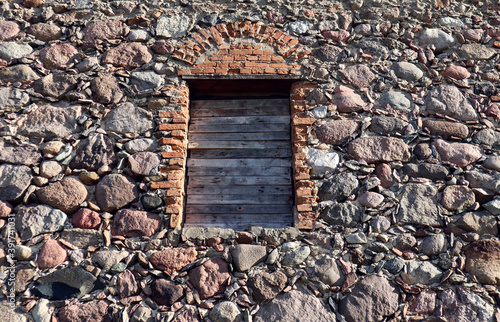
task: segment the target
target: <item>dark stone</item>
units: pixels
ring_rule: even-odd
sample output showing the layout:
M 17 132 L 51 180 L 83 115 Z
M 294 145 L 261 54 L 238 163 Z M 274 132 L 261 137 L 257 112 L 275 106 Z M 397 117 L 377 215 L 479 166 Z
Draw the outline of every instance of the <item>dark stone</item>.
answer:
M 163 202 L 161 198 L 157 196 L 153 195 L 143 195 L 141 198 L 141 202 L 145 210 L 146 210 L 150 211 L 162 206 L 163 204 Z
M 57 270 L 36 280 L 33 290 L 34 295 L 47 298 L 51 300 L 64 300 L 82 296 L 90 292 L 94 286 L 96 279 L 96 277 L 81 267 L 77 266 L 74 267 Z
M 373 132 L 379 134 L 388 135 L 392 135 L 396 133 L 403 135 L 408 124 L 408 123 L 397 117 L 378 116 L 373 118 L 369 129 Z
M 325 181 L 319 190 L 318 194 L 321 201 L 329 200 L 341 202 L 348 198 L 352 194 L 356 193 L 359 187 L 359 182 L 355 175 L 349 172 L 345 172 L 333 176 L 327 181 Z
M 412 177 L 416 177 L 427 178 L 434 181 L 439 180 L 446 180 L 447 175 L 449 174 L 449 169 L 441 165 L 428 163 L 418 164 L 411 164 L 405 164 L 402 169 L 403 170 L 403 174 Z
M 179 300 L 183 295 L 183 288 L 179 285 L 164 279 L 156 279 L 151 285 L 151 297 L 157 304 L 162 305 L 166 305 L 170 306 Z
M 113 143 L 106 135 L 96 133 L 91 135 L 86 139 L 81 142 L 72 161 L 71 160 L 70 166 L 75 169 L 84 169 L 92 171 L 100 168 L 100 167 L 114 163 L 116 159 L 114 151 Z

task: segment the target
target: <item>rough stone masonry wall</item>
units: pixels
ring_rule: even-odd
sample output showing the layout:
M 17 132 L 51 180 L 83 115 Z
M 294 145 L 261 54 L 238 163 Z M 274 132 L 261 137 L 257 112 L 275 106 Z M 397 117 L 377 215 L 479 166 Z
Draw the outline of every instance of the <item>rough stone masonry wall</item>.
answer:
M 500 176 L 498 83 L 500 22 L 498 1 L 389 1 L 385 0 L 315 1 L 90 1 L 23 0 L 1 2 L 0 39 L 0 216 L 1 228 L 0 269 L 1 287 L 0 316 L 10 321 L 336 321 L 500 321 L 500 245 L 498 228 Z M 181 229 L 190 90 L 182 77 L 245 77 L 257 76 L 290 77 L 301 80 L 291 88 L 297 227 L 271 230 L 255 227 L 245 233 L 222 229 Z

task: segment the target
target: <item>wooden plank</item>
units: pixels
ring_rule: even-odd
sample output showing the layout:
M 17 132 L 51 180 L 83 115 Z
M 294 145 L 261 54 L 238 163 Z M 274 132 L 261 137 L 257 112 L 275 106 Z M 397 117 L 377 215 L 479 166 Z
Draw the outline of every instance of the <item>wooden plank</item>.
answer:
M 253 132 L 277 132 L 290 131 L 291 129 L 290 123 L 278 123 L 271 123 L 259 124 L 255 124 L 251 125 L 245 124 L 236 125 L 232 124 L 217 124 L 203 125 L 189 124 L 189 134 L 200 133 L 210 133 L 217 132 L 215 133 L 232 132 L 244 133 Z
M 250 159 L 198 159 L 190 158 L 187 163 L 188 168 L 193 167 L 222 167 L 227 168 L 250 167 L 291 167 L 291 159 L 278 159 L 272 158 Z
M 224 176 L 226 175 L 235 176 L 287 176 L 291 175 L 291 168 L 285 167 L 239 167 L 235 168 L 213 167 L 190 167 L 188 170 L 188 177 L 197 176 L 213 176 L 217 175 Z
M 291 149 L 291 141 L 195 141 L 190 141 L 188 144 L 188 149 L 246 149 L 284 149 L 288 148 Z
M 291 186 L 287 185 L 279 186 L 217 186 L 212 185 L 210 186 L 192 186 L 188 185 L 187 190 L 187 195 L 201 195 L 222 194 L 220 195 L 229 194 L 251 194 L 256 195 L 264 193 L 264 194 L 277 195 L 292 195 L 292 190 Z
M 230 141 L 234 140 L 241 141 L 267 140 L 265 141 L 287 140 L 291 140 L 291 135 L 289 131 L 282 131 L 280 132 L 261 132 L 239 133 L 235 132 L 225 133 L 189 133 L 188 137 L 190 141 L 207 140 L 216 140 Z
M 217 185 L 223 186 L 224 185 L 287 185 L 287 184 L 291 185 L 292 181 L 291 175 L 259 176 L 245 176 L 227 175 L 223 177 L 217 174 L 212 175 L 200 176 L 192 176 L 192 174 L 188 169 L 188 183 L 190 186 Z
M 286 105 L 276 105 L 276 106 L 235 108 L 218 108 L 220 107 L 197 109 L 191 109 L 190 115 L 194 118 L 201 117 L 241 116 L 263 116 L 290 115 L 290 107 Z
M 204 205 L 215 204 L 230 204 L 234 205 L 245 204 L 260 204 L 289 205 L 293 205 L 293 200 L 292 196 L 282 195 L 270 195 L 262 194 L 258 195 L 232 194 L 225 195 L 187 195 L 187 203 L 191 205 L 198 204 Z
M 262 214 L 266 213 L 281 214 L 292 214 L 293 212 L 292 206 L 288 205 L 255 205 L 242 204 L 238 205 L 186 205 L 186 213 L 189 214 L 205 213 L 210 214 Z
M 197 150 L 191 150 L 189 158 L 209 159 L 232 158 L 267 158 L 271 157 L 278 158 L 290 158 L 292 155 L 291 149 L 225 149 L 216 149 L 206 150 L 201 149 Z
M 185 227 L 211 227 L 230 228 L 241 231 L 252 227 L 275 228 L 282 228 L 292 225 L 293 219 L 291 215 L 285 216 L 278 216 L 274 214 L 252 215 L 227 215 L 219 214 L 215 215 L 211 214 L 201 214 L 199 215 L 191 215 L 186 217 Z
M 270 107 L 278 105 L 289 106 L 289 99 L 277 98 L 265 98 L 261 99 L 247 99 L 213 100 L 195 100 L 191 101 L 191 109 L 221 108 L 241 108 L 245 109 L 247 108 L 266 107 Z
M 206 125 L 215 124 L 219 125 L 226 124 L 258 124 L 281 123 L 290 124 L 291 121 L 290 116 L 238 116 L 236 117 L 212 117 L 204 118 L 206 117 L 194 118 L 190 118 L 190 124 L 195 125 Z

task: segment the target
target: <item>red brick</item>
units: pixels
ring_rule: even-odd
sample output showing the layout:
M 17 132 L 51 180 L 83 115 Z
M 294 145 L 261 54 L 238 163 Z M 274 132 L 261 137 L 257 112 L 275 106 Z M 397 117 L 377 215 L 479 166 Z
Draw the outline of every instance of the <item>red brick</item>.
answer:
M 264 74 L 264 70 L 262 69 L 252 69 L 252 74 Z
M 240 74 L 251 74 L 252 72 L 252 70 L 250 69 L 240 69 Z
M 162 157 L 166 159 L 175 158 L 185 158 L 185 153 L 181 151 L 177 151 L 173 152 L 162 152 Z
M 269 64 L 271 66 L 269 67 L 282 68 L 292 68 L 292 66 L 285 63 L 273 63 Z
M 216 28 L 212 26 L 209 29 L 215 41 L 219 44 L 223 43 L 223 40 L 221 36 Z
M 181 124 L 186 124 L 188 123 L 188 119 L 185 117 L 175 117 L 172 119 L 172 123 Z
M 174 188 L 183 189 L 184 187 L 184 181 L 180 180 L 176 181 L 167 181 L 155 182 L 151 182 L 150 187 L 152 189 L 165 189 Z
M 247 61 L 256 61 L 260 60 L 260 57 L 256 56 L 247 56 Z
M 191 71 L 187 69 L 183 70 L 179 70 L 177 74 L 179 75 L 177 76 L 190 75 Z
M 312 125 L 317 120 L 314 118 L 300 118 L 294 117 L 292 122 L 294 123 L 292 124 L 303 125 Z
M 232 62 L 234 63 L 229 63 L 229 67 L 241 67 L 244 65 L 240 62 Z
M 297 211 L 302 212 L 311 212 L 313 208 L 312 209 L 312 205 L 308 204 L 303 204 L 305 205 L 297 205 Z
M 159 127 L 159 131 L 167 131 L 180 130 L 187 131 L 187 125 L 183 124 L 160 124 Z
M 173 158 L 169 160 L 169 166 L 184 168 L 185 160 L 184 158 L 178 159 L 180 158 Z
M 228 69 L 222 68 L 217 68 L 215 71 L 216 74 L 228 74 Z
M 175 130 L 171 132 L 172 137 L 183 139 L 187 138 L 186 137 L 186 132 L 182 130 Z
M 297 191 L 296 189 L 295 195 L 299 197 L 310 196 L 312 195 L 312 189 L 298 189 Z
M 224 56 L 222 56 L 214 55 L 209 58 L 211 61 L 222 61 Z
M 284 58 L 280 56 L 272 56 L 272 58 L 271 58 L 273 62 L 283 62 L 284 60 Z
M 246 60 L 246 56 L 234 56 L 234 61 L 244 61 Z
M 215 73 L 215 69 L 213 68 L 205 68 L 204 70 L 203 68 L 203 73 L 206 74 L 211 74 Z
M 276 69 L 272 68 L 267 68 L 264 70 L 266 74 L 276 74 Z
M 278 69 L 277 72 L 279 75 L 288 75 L 290 72 L 290 70 L 288 69 Z
M 297 226 L 298 229 L 301 230 L 312 230 L 314 228 L 314 224 L 313 221 L 309 220 L 300 220 Z
M 296 181 L 294 185 L 296 189 L 305 188 L 313 188 L 314 186 L 314 182 L 312 181 L 302 180 L 304 181 Z
M 181 117 L 184 117 L 188 114 L 182 111 L 160 111 L 158 117 L 163 118 Z
M 269 67 L 269 64 L 267 63 L 250 62 L 249 62 L 246 62 L 245 65 L 245 67 Z
M 269 61 L 271 60 L 271 56 L 258 56 L 258 60 L 261 61 Z
M 186 147 L 186 142 L 183 140 L 181 140 L 173 138 L 163 138 L 159 140 L 159 144 L 162 145 L 170 145 L 177 146 L 183 149 L 187 148 Z
M 197 64 L 196 67 L 216 67 L 217 63 L 213 62 L 202 62 L 204 63 Z
M 182 209 L 183 207 L 179 205 L 170 205 L 172 206 L 167 206 L 165 209 L 165 213 L 170 214 L 178 214 L 182 213 Z M 175 228 L 176 223 L 173 227 L 170 228 Z M 172 225 L 172 222 L 171 223 Z
M 166 196 L 169 197 L 179 197 L 183 196 L 183 189 L 168 189 L 166 192 Z

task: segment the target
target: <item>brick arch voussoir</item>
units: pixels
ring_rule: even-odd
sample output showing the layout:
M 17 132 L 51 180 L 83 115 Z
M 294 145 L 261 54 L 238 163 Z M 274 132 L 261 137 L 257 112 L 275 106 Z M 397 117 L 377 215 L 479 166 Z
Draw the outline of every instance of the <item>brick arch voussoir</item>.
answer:
M 219 49 L 221 47 L 246 39 L 253 40 L 255 43 L 267 45 L 273 48 L 275 55 L 280 56 L 285 60 L 296 61 L 309 57 L 312 54 L 309 50 L 300 44 L 298 39 L 278 29 L 259 23 L 254 23 L 250 21 L 242 21 L 219 24 L 208 28 L 202 29 L 190 35 L 188 40 L 177 46 L 172 56 L 173 58 L 193 67 L 207 51 Z

